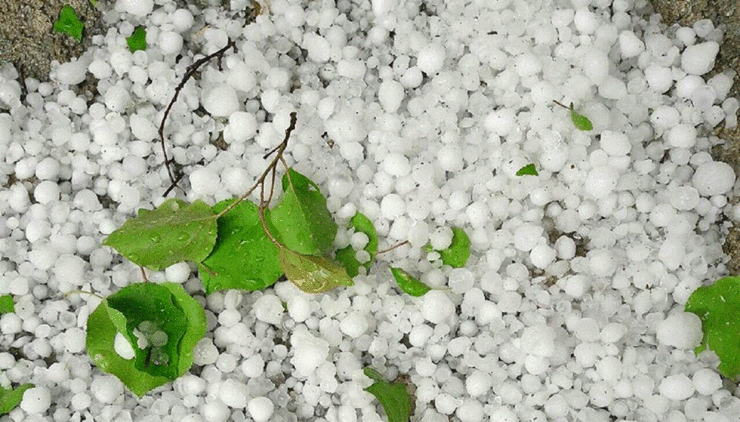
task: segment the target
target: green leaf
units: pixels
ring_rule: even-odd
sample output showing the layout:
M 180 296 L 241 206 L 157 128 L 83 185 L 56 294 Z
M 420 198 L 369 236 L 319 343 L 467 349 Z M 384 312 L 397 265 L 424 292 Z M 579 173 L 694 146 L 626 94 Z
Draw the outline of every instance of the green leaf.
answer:
M 337 231 L 337 226 L 326 206 L 326 199 L 321 193 L 317 185 L 306 177 L 290 168 L 281 181 L 284 195 L 280 202 L 270 213 L 269 219 L 271 231 L 279 242 L 292 250 L 301 254 L 323 256 L 329 251 L 333 244 Z
M 139 51 L 140 50 L 144 51 L 147 47 L 146 36 L 146 29 L 142 26 L 138 26 L 134 31 L 131 36 L 126 38 L 127 43 L 131 52 Z
M 157 270 L 161 270 L 173 264 L 187 260 L 201 262 L 210 254 L 216 242 L 217 230 L 216 216 L 208 205 L 198 200 L 189 205 L 184 201 L 174 198 L 166 201 L 153 211 L 140 209 L 136 218 L 130 219 L 105 239 L 103 244 L 114 248 L 125 257 L 138 265 Z
M 173 380 L 185 373 L 192 364 L 193 349 L 205 333 L 206 321 L 204 310 L 178 283 L 139 283 L 128 286 L 104 300 L 88 318 L 86 343 L 88 354 L 101 370 L 115 375 L 133 392 L 140 397 L 150 390 Z M 122 334 L 134 348 L 135 358 L 125 360 L 113 349 L 117 333 Z
M 740 375 L 740 318 L 740 277 L 726 277 L 717 281 L 712 285 L 698 288 L 691 295 L 686 304 L 685 311 L 695 313 L 702 321 L 703 338 L 702 345 L 695 350 L 697 354 L 707 348 L 715 352 L 719 357 L 721 362 L 719 366 L 720 372 L 729 379 L 734 380 Z
M 404 384 L 400 383 L 390 383 L 384 380 L 382 376 L 377 371 L 372 368 L 364 368 L 364 374 L 376 382 L 364 390 L 372 394 L 379 401 L 385 412 L 389 422 L 408 422 L 411 416 L 411 398 Z
M 226 289 L 261 290 L 275 283 L 283 273 L 278 256 L 278 249 L 266 235 L 261 224 L 257 206 L 249 201 L 243 201 L 218 219 L 218 235 L 215 246 L 211 253 L 199 266 L 199 273 L 207 294 Z M 216 214 L 222 211 L 235 200 L 230 199 L 218 203 L 212 208 Z
M 350 245 L 336 252 L 336 260 L 342 264 L 350 277 L 354 277 L 359 274 L 359 267 L 362 266 L 369 270 L 371 266 L 378 249 L 378 239 L 377 232 L 371 220 L 361 213 L 357 212 L 354 217 L 349 222 L 354 228 L 356 232 L 362 232 L 368 236 L 368 244 L 362 249 L 368 252 L 370 256 L 370 260 L 364 264 L 360 264 L 355 255 L 356 251 Z
M 574 124 L 576 128 L 582 131 L 589 131 L 593 129 L 593 126 L 590 120 L 586 117 L 574 111 L 572 103 L 570 109 L 570 113 L 571 119 Z
M 13 313 L 15 312 L 14 307 L 14 303 L 11 295 L 3 295 L 1 296 L 0 297 L 0 315 L 7 313 Z
M 410 295 L 416 297 L 422 296 L 432 289 L 431 288 L 404 270 L 396 267 L 391 267 L 391 271 L 400 289 Z
M 530 164 L 526 165 L 516 172 L 516 176 L 522 176 L 527 175 L 538 176 L 538 173 L 534 164 L 530 163 Z
M 322 293 L 339 286 L 352 286 L 354 283 L 347 273 L 344 267 L 324 257 L 319 257 L 311 255 L 306 255 L 295 252 L 285 247 L 281 247 L 279 253 L 280 265 L 287 278 L 303 291 L 309 293 Z
M 452 228 L 453 232 L 453 237 L 450 246 L 446 249 L 439 251 L 443 264 L 449 265 L 455 268 L 460 268 L 465 266 L 469 257 L 471 243 L 467 234 L 461 228 Z M 424 248 L 426 252 L 430 252 L 434 249 L 428 243 Z
M 61 9 L 58 20 L 54 23 L 53 28 L 55 32 L 64 33 L 72 37 L 78 41 L 81 41 L 84 24 L 79 19 L 74 8 L 67 4 L 65 4 Z
M 0 387 L 0 415 L 7 414 L 21 403 L 24 392 L 27 390 L 34 387 L 33 384 L 28 383 L 20 386 L 14 389 L 5 389 L 2 387 Z

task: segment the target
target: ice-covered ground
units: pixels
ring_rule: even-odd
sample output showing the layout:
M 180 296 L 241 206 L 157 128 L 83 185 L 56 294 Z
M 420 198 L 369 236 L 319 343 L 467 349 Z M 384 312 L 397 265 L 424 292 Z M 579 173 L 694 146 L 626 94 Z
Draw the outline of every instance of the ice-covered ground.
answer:
M 0 169 L 5 186 L 0 193 L 0 292 L 13 294 L 17 312 L 0 317 L 0 386 L 34 383 L 19 406 L 0 421 L 383 421 L 361 369 L 371 365 L 391 380 L 399 375 L 416 388 L 414 421 L 708 421 L 737 421 L 740 409 L 734 383 L 720 379 L 714 354 L 693 355 L 701 335 L 699 318 L 681 311 L 691 291 L 726 274 L 721 241 L 729 220 L 740 216 L 730 202 L 736 175 L 729 165 L 713 161 L 709 150 L 723 141 L 707 134 L 715 125 L 735 126 L 738 101 L 727 96 L 734 74 L 722 73 L 708 80 L 723 32 L 704 20 L 689 28 L 664 28 L 656 16 L 644 17 L 647 0 L 305 1 L 271 0 L 253 24 L 245 26 L 246 0 L 200 7 L 170 0 L 101 0 L 108 29 L 79 60 L 56 67 L 50 84 L 27 80 L 22 91 L 13 68 L 0 71 Z M 262 155 L 280 142 L 294 110 L 298 123 L 285 155 L 287 162 L 319 184 L 340 227 L 337 247 L 359 243 L 346 228 L 356 209 L 373 219 L 383 248 L 405 240 L 411 243 L 380 257 L 368 275 L 355 278 L 356 285 L 316 296 L 304 294 L 285 281 L 261 292 L 220 292 L 205 298 L 196 273 L 180 263 L 149 279 L 180 282 L 207 306 L 208 331 L 189 374 L 138 399 L 115 378 L 94 367 L 85 352 L 85 322 L 98 301 L 92 296 L 63 294 L 78 289 L 105 296 L 142 278 L 139 269 L 100 243 L 139 208 L 159 205 L 170 183 L 156 135 L 163 112 L 190 63 L 225 46 L 230 38 L 236 47 L 205 66 L 182 90 L 166 127 L 167 149 L 187 175 L 176 195 L 212 203 L 244 192 L 268 165 Z M 466 268 L 452 270 L 421 249 L 428 242 L 440 249 L 450 244 L 451 227 L 463 227 L 472 238 L 473 254 Z M 403 267 L 438 289 L 416 299 L 398 292 L 387 266 Z M 131 54 L 125 41 L 138 24 L 147 27 L 148 50 Z M 593 122 L 592 131 L 582 133 L 554 101 L 570 105 Z M 100 96 L 89 102 L 73 89 L 86 78 L 95 78 Z M 535 163 L 540 176 L 514 176 L 527 163 Z

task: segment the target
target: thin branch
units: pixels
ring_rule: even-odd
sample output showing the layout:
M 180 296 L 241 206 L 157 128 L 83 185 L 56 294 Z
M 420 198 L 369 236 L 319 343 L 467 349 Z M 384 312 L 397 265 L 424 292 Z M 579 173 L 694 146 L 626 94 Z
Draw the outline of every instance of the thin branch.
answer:
M 392 251 L 404 245 L 409 244 L 409 243 L 408 239 L 404 241 L 399 243 L 383 250 L 378 251 L 377 250 L 376 255 L 384 254 Z

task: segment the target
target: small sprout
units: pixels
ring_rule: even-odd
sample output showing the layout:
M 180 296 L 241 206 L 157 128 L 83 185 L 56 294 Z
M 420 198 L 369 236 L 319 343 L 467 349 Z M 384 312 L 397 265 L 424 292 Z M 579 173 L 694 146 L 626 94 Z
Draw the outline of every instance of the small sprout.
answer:
M 4 296 L 0 296 L 0 315 L 7 313 L 13 313 L 14 311 L 14 305 L 13 300 L 11 295 L 2 295 Z
M 404 270 L 396 267 L 391 267 L 391 271 L 399 287 L 404 292 L 414 297 L 418 297 L 422 296 L 432 289 L 429 286 L 419 280 Z
M 53 28 L 55 32 L 65 33 L 80 42 L 82 38 L 82 33 L 84 28 L 84 24 L 80 20 L 77 15 L 75 10 L 70 5 L 66 4 L 61 9 L 58 20 L 54 23 Z
M 527 175 L 538 176 L 538 173 L 534 164 L 532 163 L 531 163 L 523 167 L 516 172 L 516 176 L 523 176 Z
M 138 26 L 134 31 L 132 35 L 126 38 L 127 43 L 131 52 L 142 50 L 146 50 L 147 46 L 146 39 L 146 29 L 142 26 Z
M 553 101 L 558 105 L 569 110 L 570 112 L 571 119 L 576 128 L 582 131 L 589 131 L 593 129 L 593 125 L 589 119 L 583 115 L 578 113 L 574 110 L 574 106 L 572 102 L 569 107 L 568 107 L 557 101 Z
M 411 398 L 404 384 L 399 382 L 391 383 L 385 380 L 379 372 L 369 367 L 364 369 L 364 374 L 376 382 L 364 390 L 372 394 L 379 401 L 385 412 L 389 422 L 408 422 L 412 413 L 412 407 Z

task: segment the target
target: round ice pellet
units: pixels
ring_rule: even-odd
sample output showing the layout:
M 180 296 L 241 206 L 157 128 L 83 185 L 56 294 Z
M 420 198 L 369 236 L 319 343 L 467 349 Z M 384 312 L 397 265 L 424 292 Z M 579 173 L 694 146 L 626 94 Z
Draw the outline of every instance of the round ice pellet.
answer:
M 103 376 L 98 376 L 93 379 L 90 389 L 94 396 L 99 402 L 106 403 L 111 403 L 118 398 L 123 396 L 123 386 L 121 382 L 117 377 L 110 375 L 101 375 Z
M 400 106 L 404 98 L 404 88 L 402 84 L 393 80 L 386 80 L 381 83 L 378 89 L 378 101 L 387 113 L 395 113 Z
M 237 111 L 239 107 L 237 95 L 233 88 L 228 85 L 220 85 L 209 90 L 204 90 L 203 93 L 202 103 L 205 109 L 212 115 L 216 117 L 226 117 Z
M 696 170 L 692 179 L 692 183 L 701 196 L 712 196 L 725 194 L 731 190 L 735 181 L 735 174 L 731 166 L 727 163 L 715 161 L 710 161 L 700 165 Z
M 49 389 L 42 386 L 27 389 L 23 394 L 20 406 L 25 412 L 32 414 L 39 414 L 45 412 L 50 407 L 51 401 L 51 395 Z
M 271 419 L 274 409 L 274 404 L 269 398 L 265 397 L 255 397 L 249 401 L 248 406 L 248 410 L 250 415 L 254 420 L 256 422 L 265 422 Z
M 659 391 L 661 395 L 670 400 L 683 400 L 687 399 L 693 395 L 695 391 L 693 383 L 685 374 L 677 374 L 675 375 L 670 375 L 662 380 L 659 386 Z
M 152 12 L 154 4 L 154 0 L 119 0 L 116 4 L 116 9 L 123 11 L 135 16 L 139 17 L 143 17 Z
M 196 195 L 201 196 L 211 195 L 220 187 L 220 179 L 219 175 L 207 167 L 202 167 L 194 170 L 189 177 L 191 185 L 191 188 Z
M 606 249 L 596 249 L 598 250 L 593 250 L 586 255 L 589 260 L 589 268 L 592 274 L 598 277 L 610 277 L 616 270 L 617 263 L 612 252 Z
M 352 338 L 356 338 L 360 336 L 366 332 L 369 327 L 369 324 L 367 318 L 364 314 L 357 312 L 350 312 L 340 323 L 340 330 L 346 335 Z
M 706 395 L 711 395 L 722 387 L 722 380 L 719 374 L 713 370 L 707 368 L 702 369 L 694 373 L 692 381 L 693 380 L 694 387 L 699 394 Z
M 690 349 L 699 345 L 703 337 L 701 320 L 695 314 L 686 312 L 678 312 L 669 316 L 658 324 L 656 328 L 656 336 L 659 343 L 663 345 L 675 347 L 681 349 Z
M 247 407 L 248 390 L 246 385 L 236 381 L 229 379 L 222 383 L 219 392 L 219 397 L 223 403 L 232 408 L 243 408 Z
M 175 283 L 183 283 L 188 280 L 191 270 L 189 264 L 185 262 L 180 262 L 170 266 L 165 269 L 165 277 L 167 281 Z
M 622 156 L 628 154 L 631 149 L 631 144 L 627 135 L 624 133 L 605 130 L 601 133 L 600 146 L 608 154 L 612 156 Z
M 121 333 L 117 333 L 114 340 L 114 351 L 122 358 L 128 360 L 135 358 L 135 352 L 132 346 L 128 340 Z
M 404 213 L 405 205 L 405 201 L 400 195 L 396 194 L 388 194 L 381 200 L 380 209 L 383 217 L 389 220 L 394 220 Z
M 611 166 L 600 166 L 592 169 L 587 176 L 584 183 L 584 188 L 586 193 L 595 198 L 600 199 L 605 197 L 612 193 L 616 187 L 619 177 L 619 172 Z
M 433 75 L 441 69 L 445 58 L 446 53 L 445 49 L 442 45 L 435 43 L 430 43 L 420 50 L 417 57 L 417 66 L 420 70 L 428 75 Z
M 716 56 L 719 51 L 719 43 L 712 41 L 688 46 L 681 55 L 681 66 L 683 70 L 689 74 L 696 75 L 703 75 L 710 71 L 714 66 Z
M 253 308 L 257 319 L 264 322 L 276 325 L 280 324 L 285 310 L 280 300 L 277 296 L 270 294 L 266 294 L 255 301 Z
M 438 324 L 442 322 L 455 312 L 455 304 L 449 299 L 446 293 L 440 290 L 431 290 L 422 297 L 421 306 L 422 315 L 426 320 L 435 324 Z
M 251 378 L 255 378 L 260 376 L 264 370 L 265 363 L 261 355 L 257 354 L 250 357 L 243 361 L 241 365 L 241 370 L 244 375 Z
M 538 268 L 544 269 L 554 262 L 557 254 L 556 251 L 547 245 L 543 244 L 539 244 L 532 249 L 530 253 L 530 259 L 533 265 Z

